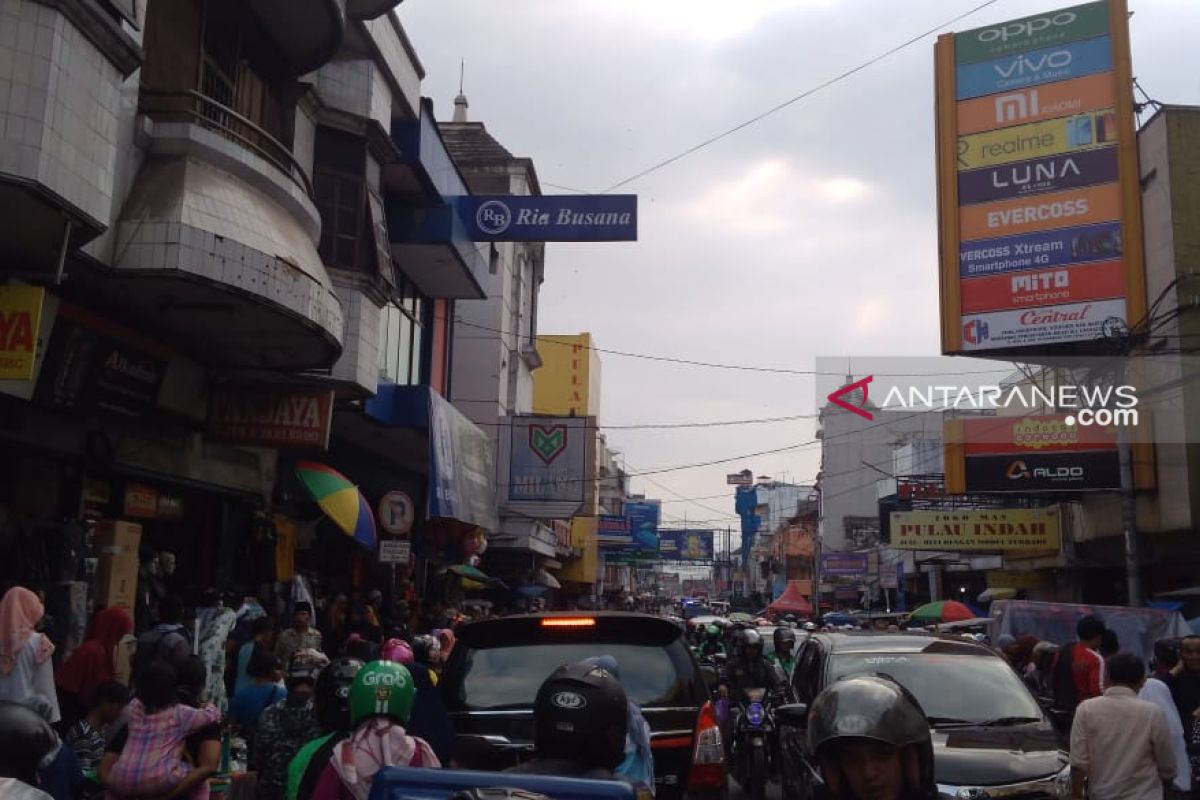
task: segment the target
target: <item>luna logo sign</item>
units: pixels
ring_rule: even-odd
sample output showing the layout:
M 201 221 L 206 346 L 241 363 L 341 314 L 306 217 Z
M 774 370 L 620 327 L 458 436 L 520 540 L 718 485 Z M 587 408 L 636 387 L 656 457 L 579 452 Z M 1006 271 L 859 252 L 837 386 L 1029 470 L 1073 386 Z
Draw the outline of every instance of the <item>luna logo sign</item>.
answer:
M 467 226 L 473 241 L 632 241 L 637 239 L 637 195 L 576 195 L 554 196 L 467 196 L 459 199 L 460 217 Z

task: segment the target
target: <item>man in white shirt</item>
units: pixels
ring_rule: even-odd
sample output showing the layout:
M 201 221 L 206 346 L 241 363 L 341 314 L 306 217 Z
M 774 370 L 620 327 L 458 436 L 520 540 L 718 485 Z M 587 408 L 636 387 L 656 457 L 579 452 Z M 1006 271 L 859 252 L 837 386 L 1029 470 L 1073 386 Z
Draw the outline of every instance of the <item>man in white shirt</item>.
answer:
M 1155 678 L 1148 678 L 1139 693 L 1139 698 L 1153 703 L 1159 707 L 1167 721 L 1171 736 L 1172 745 L 1175 756 L 1177 768 L 1174 785 L 1178 791 L 1185 794 L 1191 791 L 1191 765 L 1187 752 L 1182 722 L 1168 685 Z
M 1137 698 L 1137 693 L 1145 682 L 1145 666 L 1136 655 L 1122 651 L 1108 660 L 1107 669 L 1110 686 L 1102 696 L 1086 700 L 1078 707 L 1071 732 L 1070 753 L 1073 800 L 1083 800 L 1086 787 L 1088 800 L 1162 800 L 1176 775 L 1177 767 L 1169 728 L 1163 712 L 1154 704 Z

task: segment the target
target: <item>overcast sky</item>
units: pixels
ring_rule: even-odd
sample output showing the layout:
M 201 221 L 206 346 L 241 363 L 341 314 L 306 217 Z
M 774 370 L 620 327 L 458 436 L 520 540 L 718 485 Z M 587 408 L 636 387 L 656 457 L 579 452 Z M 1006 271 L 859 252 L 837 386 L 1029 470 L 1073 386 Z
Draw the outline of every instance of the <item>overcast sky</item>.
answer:
M 819 356 L 936 355 L 939 351 L 932 81 L 932 36 L 843 81 L 621 190 L 639 194 L 639 242 L 548 245 L 538 327 L 543 334 L 591 332 L 600 348 L 708 361 L 811 370 Z M 548 183 L 598 192 L 975 6 L 983 0 L 407 0 L 397 10 L 427 72 L 422 93 L 433 98 L 439 119 L 449 119 L 463 58 L 470 115 L 516 155 L 532 157 L 545 193 L 562 192 Z M 602 425 L 730 420 L 812 414 L 815 406 L 813 378 L 662 364 L 602 353 Z M 1200 3 L 1195 0 L 1131 0 L 1134 73 L 1153 98 L 1165 103 L 1200 104 Z M 610 431 L 609 444 L 624 452 L 632 472 L 724 458 L 813 440 L 813 420 L 775 424 L 668 431 Z M 797 482 L 812 481 L 819 466 L 819 447 L 810 448 L 633 480 L 634 490 L 664 499 L 667 518 L 736 526 L 726 473 L 744 469 Z M 1038 0 L 1001 0 L 954 25 L 958 31 L 1071 4 Z M 717 496 L 697 503 L 672 499 Z

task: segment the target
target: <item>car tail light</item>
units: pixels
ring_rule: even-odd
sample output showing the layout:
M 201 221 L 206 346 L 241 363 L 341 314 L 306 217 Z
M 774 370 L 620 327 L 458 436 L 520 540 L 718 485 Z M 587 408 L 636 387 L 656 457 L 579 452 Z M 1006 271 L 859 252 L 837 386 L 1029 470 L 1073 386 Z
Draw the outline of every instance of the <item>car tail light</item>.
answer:
M 595 618 L 589 617 L 560 617 L 556 618 L 545 618 L 541 620 L 541 626 L 551 628 L 572 628 L 593 627 L 597 624 Z
M 711 702 L 706 702 L 702 708 L 698 718 L 692 762 L 687 779 L 687 791 L 722 791 L 726 785 L 725 758 L 724 746 L 714 707 Z

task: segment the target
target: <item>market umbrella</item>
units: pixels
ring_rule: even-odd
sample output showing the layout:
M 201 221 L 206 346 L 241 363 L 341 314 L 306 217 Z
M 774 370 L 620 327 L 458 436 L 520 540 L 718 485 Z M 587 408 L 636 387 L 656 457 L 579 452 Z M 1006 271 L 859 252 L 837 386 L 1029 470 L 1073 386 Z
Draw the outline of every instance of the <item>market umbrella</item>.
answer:
M 984 603 L 1004 599 L 1012 599 L 1016 597 L 1017 593 L 1017 589 L 1002 587 L 994 587 L 986 590 L 977 596 L 977 600 Z
M 360 490 L 342 474 L 328 466 L 316 462 L 302 461 L 296 465 L 295 473 L 325 514 L 344 532 L 365 548 L 375 550 L 377 541 L 374 518 L 370 507 Z
M 960 621 L 977 618 L 976 614 L 964 604 L 956 601 L 937 601 L 923 605 L 910 614 L 912 620 L 929 623 L 939 623 Z
M 466 563 L 449 566 L 446 570 L 459 577 L 483 583 L 489 582 L 490 578 L 478 568 Z

